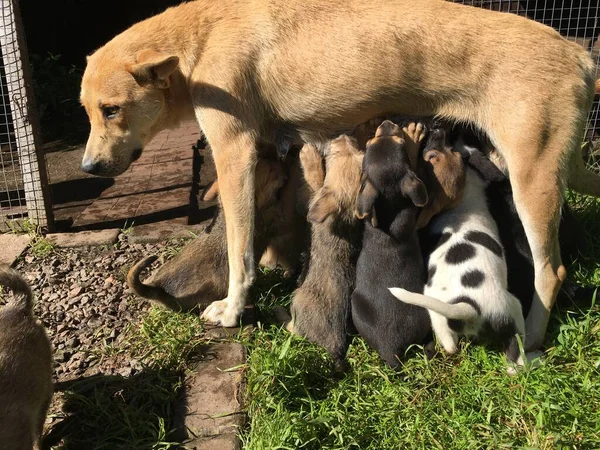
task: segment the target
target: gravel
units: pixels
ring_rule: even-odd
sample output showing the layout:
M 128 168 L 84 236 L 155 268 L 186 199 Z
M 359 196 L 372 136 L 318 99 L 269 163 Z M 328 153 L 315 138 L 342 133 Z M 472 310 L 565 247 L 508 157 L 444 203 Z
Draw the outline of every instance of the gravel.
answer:
M 120 355 L 127 344 L 123 338 L 126 327 L 139 322 L 140 316 L 150 307 L 149 303 L 134 296 L 127 286 L 125 279 L 128 269 L 145 255 L 158 253 L 165 244 L 129 244 L 126 235 L 120 234 L 117 248 L 109 247 L 56 248 L 48 257 L 40 259 L 28 251 L 19 263 L 16 268 L 29 282 L 36 296 L 35 313 L 45 326 L 53 344 L 55 381 L 62 382 L 98 374 L 111 375 L 119 374 L 125 376 L 135 375 L 141 368 L 138 361 Z M 120 351 L 107 351 L 109 346 Z

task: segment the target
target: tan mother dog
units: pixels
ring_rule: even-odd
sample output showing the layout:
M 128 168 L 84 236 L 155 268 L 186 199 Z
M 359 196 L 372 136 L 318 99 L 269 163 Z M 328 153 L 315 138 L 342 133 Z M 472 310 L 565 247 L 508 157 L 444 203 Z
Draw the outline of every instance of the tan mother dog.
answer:
M 557 224 L 565 185 L 583 193 L 600 194 L 600 180 L 585 169 L 578 151 L 594 89 L 593 64 L 586 51 L 545 26 L 522 17 L 435 0 L 198 0 L 180 5 L 131 27 L 91 55 L 82 81 L 81 100 L 91 120 L 91 131 L 82 164 L 83 171 L 103 176 L 121 175 L 156 133 L 194 115 L 213 150 L 226 222 L 230 273 L 227 299 L 209 305 L 202 317 L 225 326 L 236 326 L 255 276 L 252 251 L 254 186 L 253 178 L 257 144 L 271 142 L 280 145 L 299 140 L 320 146 L 325 140 L 348 131 L 374 117 L 394 114 L 411 116 L 430 115 L 471 123 L 488 133 L 508 165 L 515 201 L 535 258 L 535 298 L 527 322 L 527 348 L 538 347 L 543 341 L 550 310 L 565 274 L 558 251 Z

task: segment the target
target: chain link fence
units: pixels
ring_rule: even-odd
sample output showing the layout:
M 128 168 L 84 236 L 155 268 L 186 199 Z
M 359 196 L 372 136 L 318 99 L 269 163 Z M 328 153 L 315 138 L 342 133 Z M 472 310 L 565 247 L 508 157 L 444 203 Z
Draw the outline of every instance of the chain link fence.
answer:
M 13 223 L 26 219 L 41 227 L 51 229 L 53 225 L 51 202 L 44 158 L 39 140 L 39 126 L 34 104 L 25 36 L 21 21 L 18 0 L 0 0 L 1 11 L 0 52 L 0 232 L 9 229 Z M 600 78 L 600 0 L 449 0 L 473 6 L 519 14 L 553 27 L 563 35 L 588 49 L 596 64 L 597 78 Z M 585 138 L 587 156 L 600 154 L 600 111 L 598 99 L 596 99 L 588 120 Z
M 565 37 L 581 45 L 589 51 L 596 68 L 596 79 L 600 78 L 600 0 L 450 0 L 459 3 L 499 11 L 518 14 L 537 21 L 554 28 Z M 584 157 L 597 168 L 600 157 L 600 103 L 598 97 L 596 97 L 588 119 L 584 139 Z
M 14 0 L 0 0 L 1 11 L 0 48 L 0 225 L 0 232 L 13 228 L 26 219 L 36 226 L 48 229 L 52 228 L 52 214 L 50 200 L 48 193 L 49 188 L 44 161 L 37 133 L 39 129 L 33 98 L 27 51 L 24 34 L 20 19 L 18 2 Z

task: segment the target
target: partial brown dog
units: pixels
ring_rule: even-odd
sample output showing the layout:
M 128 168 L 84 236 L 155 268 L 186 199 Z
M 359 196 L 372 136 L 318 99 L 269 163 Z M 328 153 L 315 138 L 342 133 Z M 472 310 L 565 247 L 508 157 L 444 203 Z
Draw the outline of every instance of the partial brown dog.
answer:
M 422 157 L 426 163 L 424 167 L 426 184 L 429 197 L 429 202 L 420 213 L 417 222 L 417 228 L 424 228 L 433 217 L 441 212 L 451 209 L 458 205 L 462 199 L 466 182 L 465 169 L 461 154 L 453 151 L 446 139 L 446 132 L 441 128 L 435 128 L 429 132 L 426 145 L 423 150 Z
M 81 99 L 92 125 L 82 164 L 84 171 L 103 176 L 118 176 L 137 158 L 145 144 L 159 131 L 195 116 L 214 152 L 226 225 L 230 273 L 227 298 L 209 305 L 202 316 L 224 326 L 236 325 L 255 275 L 253 248 L 254 224 L 254 167 L 260 142 L 287 143 L 291 138 L 318 145 L 372 118 L 385 115 L 436 116 L 463 123 L 469 123 L 487 133 L 507 163 L 517 207 L 534 255 L 536 295 L 527 322 L 527 348 L 537 348 L 543 341 L 551 309 L 565 274 L 558 249 L 557 226 L 565 185 L 585 194 L 600 195 L 600 177 L 584 168 L 579 145 L 594 93 L 594 65 L 588 53 L 550 28 L 517 15 L 491 11 L 440 0 L 351 0 L 309 1 L 275 0 L 224 1 L 198 0 L 177 6 L 127 29 L 89 57 L 82 83 Z
M 137 295 L 157 302 L 175 311 L 188 311 L 205 306 L 227 294 L 228 271 L 226 229 L 222 210 L 220 208 L 211 225 L 185 247 L 179 255 L 168 261 L 145 283 L 140 280 L 140 274 L 156 260 L 157 256 L 150 256 L 143 259 L 130 269 L 127 279 L 129 286 Z M 256 201 L 257 213 L 255 217 L 257 222 L 254 246 L 256 254 L 263 254 L 274 240 L 281 246 L 270 250 L 269 259 L 261 258 L 261 265 L 280 265 L 287 271 L 294 271 L 298 263 L 301 247 L 299 243 L 304 241 L 303 235 L 306 231 L 301 222 L 306 224 L 306 220 L 301 220 L 295 211 L 293 202 L 295 198 L 292 194 L 298 190 L 301 180 L 298 158 L 294 155 L 289 157 L 286 168 L 276 160 L 259 159 L 256 169 Z M 218 198 L 219 190 L 217 179 L 204 194 L 205 200 Z
M 348 344 L 347 326 L 349 319 L 350 296 L 354 288 L 356 259 L 360 250 L 362 230 L 361 222 L 355 216 L 360 185 L 363 155 L 354 139 L 344 135 L 333 140 L 327 152 L 325 173 L 320 152 L 312 145 L 305 145 L 300 154 L 306 183 L 312 194 L 308 215 L 311 226 L 311 241 L 305 276 L 301 286 L 294 292 L 291 307 L 291 319 L 286 326 L 288 330 L 325 347 L 334 359 L 334 372 L 339 373 L 346 369 L 345 356 Z M 280 309 L 279 319 L 286 319 Z
M 52 370 L 52 354 L 51 345 L 42 324 L 37 321 L 33 314 L 33 294 L 27 282 L 14 270 L 6 266 L 0 266 L 0 285 L 13 291 L 12 301 L 0 308 L 0 448 L 26 450 L 33 448 L 40 449 L 44 423 L 53 393 Z

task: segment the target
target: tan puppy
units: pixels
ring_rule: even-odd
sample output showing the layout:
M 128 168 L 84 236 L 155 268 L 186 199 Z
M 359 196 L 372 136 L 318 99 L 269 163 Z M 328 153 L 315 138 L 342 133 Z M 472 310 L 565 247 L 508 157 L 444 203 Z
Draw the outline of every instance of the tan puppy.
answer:
M 175 311 L 188 311 L 205 306 L 227 294 L 228 271 L 226 231 L 222 209 L 219 209 L 213 223 L 183 249 L 181 253 L 166 263 L 146 282 L 140 281 L 140 274 L 156 260 L 157 256 L 150 256 L 143 259 L 131 268 L 127 276 L 128 285 L 137 295 L 157 302 Z M 288 163 L 290 170 L 288 176 L 278 161 L 259 159 L 256 169 L 256 235 L 254 241 L 255 252 L 259 255 L 263 253 L 273 238 L 278 239 L 278 244 L 285 248 L 279 253 L 279 246 L 270 251 L 279 259 L 270 263 L 282 265 L 285 270 L 292 271 L 298 263 L 301 248 L 299 243 L 304 242 L 302 224 L 300 223 L 293 207 L 283 202 L 289 191 L 297 191 L 300 181 L 298 157 L 294 156 L 289 158 Z M 214 182 L 209 190 L 211 198 L 218 197 L 218 182 Z
M 226 222 L 229 268 L 228 297 L 209 306 L 203 315 L 207 320 L 227 326 L 236 325 L 255 275 L 253 260 L 254 167 L 260 142 L 285 143 L 290 139 L 319 144 L 374 117 L 387 115 L 434 116 L 472 124 L 487 133 L 505 160 L 510 173 L 515 202 L 534 255 L 536 293 L 527 322 L 527 348 L 535 348 L 543 342 L 549 314 L 565 274 L 558 251 L 557 224 L 565 185 L 584 193 L 600 195 L 600 178 L 585 169 L 580 153 L 580 142 L 594 91 L 593 62 L 585 50 L 548 27 L 516 15 L 485 10 L 439 0 L 309 0 L 301 2 L 293 0 L 196 0 L 165 11 L 126 30 L 90 56 L 82 81 L 81 98 L 92 126 L 82 165 L 84 171 L 109 177 L 122 174 L 147 143 L 160 129 L 176 125 L 180 120 L 195 116 L 214 153 Z
M 52 356 L 51 345 L 44 328 L 33 316 L 33 295 L 26 281 L 15 271 L 4 265 L 0 269 L 0 285 L 13 291 L 13 300 L 0 308 L 0 448 L 20 450 L 40 449 L 44 423 L 53 392 L 52 373 Z

